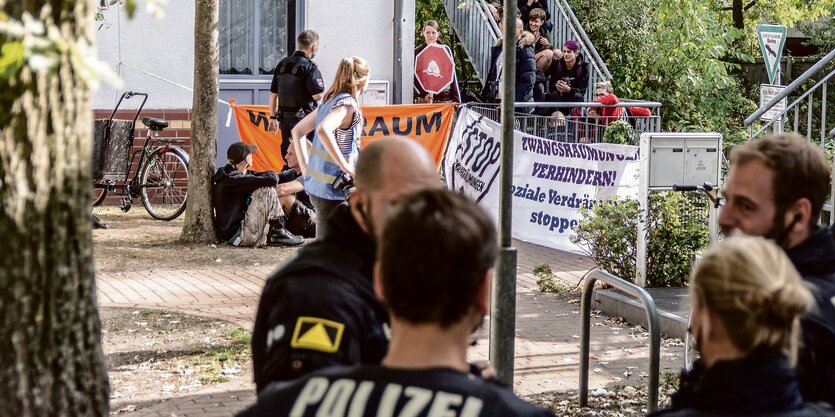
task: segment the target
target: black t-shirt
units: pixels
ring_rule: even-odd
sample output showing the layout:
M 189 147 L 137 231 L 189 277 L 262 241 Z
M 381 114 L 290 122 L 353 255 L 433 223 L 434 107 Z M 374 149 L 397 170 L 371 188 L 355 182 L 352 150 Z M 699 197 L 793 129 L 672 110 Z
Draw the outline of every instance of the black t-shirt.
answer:
M 298 180 L 303 184 L 303 178 L 301 174 L 292 169 L 288 168 L 278 173 L 278 184 L 288 183 L 292 181 Z M 315 210 L 313 206 L 309 196 L 303 189 L 302 191 L 296 193 L 297 200 L 301 202 L 304 206 L 311 210 Z
M 333 368 L 315 373 L 291 383 L 273 384 L 261 393 L 257 403 L 240 413 L 240 417 L 340 415 L 344 416 L 390 417 L 411 416 L 505 417 L 519 416 L 530 417 L 554 417 L 553 413 L 521 400 L 510 389 L 490 381 L 448 368 L 437 368 L 418 370 L 395 369 L 378 366 L 362 366 L 354 368 Z

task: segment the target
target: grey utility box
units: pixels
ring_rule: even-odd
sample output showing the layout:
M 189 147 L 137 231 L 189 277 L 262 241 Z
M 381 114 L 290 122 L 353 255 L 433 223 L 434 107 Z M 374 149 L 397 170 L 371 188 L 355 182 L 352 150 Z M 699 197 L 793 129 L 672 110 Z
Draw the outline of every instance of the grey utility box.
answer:
M 648 183 L 649 189 L 654 190 L 672 189 L 673 185 L 686 186 L 702 185 L 707 182 L 718 186 L 721 163 L 722 135 L 717 133 L 643 133 L 641 137 L 641 152 L 646 155 L 647 171 Z

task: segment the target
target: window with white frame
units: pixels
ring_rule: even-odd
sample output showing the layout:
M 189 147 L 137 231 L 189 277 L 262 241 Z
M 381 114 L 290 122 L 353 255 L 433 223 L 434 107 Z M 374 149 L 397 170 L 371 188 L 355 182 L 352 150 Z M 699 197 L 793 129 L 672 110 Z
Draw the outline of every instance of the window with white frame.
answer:
M 219 60 L 220 74 L 233 75 L 258 75 L 271 74 L 279 60 L 291 53 L 288 34 L 294 25 L 287 23 L 296 18 L 287 11 L 295 9 L 295 0 L 220 0 L 219 19 Z

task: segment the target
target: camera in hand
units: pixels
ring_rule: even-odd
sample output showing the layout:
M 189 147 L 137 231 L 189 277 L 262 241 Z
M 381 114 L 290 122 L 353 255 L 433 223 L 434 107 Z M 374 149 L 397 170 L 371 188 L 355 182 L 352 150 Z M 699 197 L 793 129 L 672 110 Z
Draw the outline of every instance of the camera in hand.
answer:
M 335 190 L 341 191 L 349 189 L 355 186 L 353 177 L 348 173 L 342 173 L 337 177 L 332 184 Z

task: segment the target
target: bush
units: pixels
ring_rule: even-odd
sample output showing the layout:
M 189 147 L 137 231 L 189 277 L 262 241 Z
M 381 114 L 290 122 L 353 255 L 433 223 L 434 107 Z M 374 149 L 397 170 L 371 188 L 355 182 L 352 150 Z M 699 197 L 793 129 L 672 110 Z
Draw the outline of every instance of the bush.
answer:
M 620 119 L 613 122 L 606 127 L 602 139 L 603 143 L 609 143 L 629 145 L 638 145 L 637 137 L 633 128 L 627 121 Z
M 542 263 L 535 266 L 532 271 L 533 275 L 537 278 L 537 284 L 540 292 L 550 292 L 558 294 L 565 294 L 570 292 L 573 290 L 569 286 L 556 279 L 556 276 L 548 264 Z
M 680 286 L 686 283 L 690 270 L 691 257 L 699 250 L 708 244 L 707 203 L 703 197 L 695 194 L 685 194 L 672 192 L 660 193 L 650 193 L 648 227 L 647 285 L 653 287 Z M 590 209 L 581 209 L 582 218 L 575 229 L 576 235 L 571 238 L 572 242 L 581 246 L 587 254 L 593 258 L 600 268 L 631 282 L 635 283 L 637 251 L 637 220 L 640 212 L 637 200 L 602 203 Z

